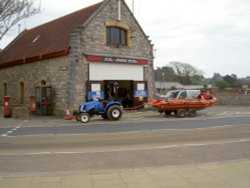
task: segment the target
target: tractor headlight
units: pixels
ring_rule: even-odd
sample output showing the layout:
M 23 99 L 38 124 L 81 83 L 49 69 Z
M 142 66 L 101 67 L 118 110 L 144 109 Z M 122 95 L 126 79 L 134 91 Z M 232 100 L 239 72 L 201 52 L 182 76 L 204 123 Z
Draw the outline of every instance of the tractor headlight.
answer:
M 84 106 L 79 106 L 79 112 L 84 111 L 86 109 L 86 105 L 82 105 Z

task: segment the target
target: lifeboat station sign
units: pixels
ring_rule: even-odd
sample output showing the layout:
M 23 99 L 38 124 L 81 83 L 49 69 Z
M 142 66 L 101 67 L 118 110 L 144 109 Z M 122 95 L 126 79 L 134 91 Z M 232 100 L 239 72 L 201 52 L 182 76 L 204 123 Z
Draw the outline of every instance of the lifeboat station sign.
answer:
M 135 64 L 146 65 L 148 64 L 148 60 L 138 59 L 127 58 L 119 57 L 102 56 L 99 56 L 87 55 L 86 58 L 89 62 L 103 62 L 116 63 L 120 63 Z

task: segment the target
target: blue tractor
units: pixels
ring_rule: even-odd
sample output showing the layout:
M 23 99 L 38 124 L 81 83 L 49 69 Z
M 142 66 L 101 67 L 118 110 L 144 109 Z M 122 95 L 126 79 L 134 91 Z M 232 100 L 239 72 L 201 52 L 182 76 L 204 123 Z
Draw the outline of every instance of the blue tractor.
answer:
M 95 115 L 99 115 L 103 117 L 101 118 L 112 120 L 112 121 L 121 119 L 122 113 L 122 106 L 120 102 L 114 101 L 104 102 L 100 102 L 97 100 L 93 100 L 95 101 L 91 101 L 80 104 L 79 109 L 79 111 L 77 115 L 77 119 L 81 121 L 83 123 L 87 123 L 90 119 L 91 117 Z

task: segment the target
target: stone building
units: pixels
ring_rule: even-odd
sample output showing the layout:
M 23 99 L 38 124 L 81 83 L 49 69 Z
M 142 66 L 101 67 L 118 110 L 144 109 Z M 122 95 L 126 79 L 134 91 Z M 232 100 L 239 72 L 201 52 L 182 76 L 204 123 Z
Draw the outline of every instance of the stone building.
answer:
M 25 107 L 30 105 L 29 101 L 31 97 L 35 97 L 36 103 L 36 110 L 41 114 L 46 114 L 51 112 L 56 115 L 63 115 L 66 108 L 73 109 L 77 109 L 78 105 L 86 100 L 90 100 L 95 97 L 110 100 L 112 99 L 121 101 L 125 107 L 135 107 L 153 97 L 154 90 L 153 69 L 153 60 L 152 45 L 150 41 L 123 0 L 104 0 L 104 1 L 49 22 L 29 30 L 25 30 L 4 49 L 0 54 L 0 104 L 3 104 L 3 96 L 7 95 L 11 96 L 11 105 L 16 107 L 21 106 Z

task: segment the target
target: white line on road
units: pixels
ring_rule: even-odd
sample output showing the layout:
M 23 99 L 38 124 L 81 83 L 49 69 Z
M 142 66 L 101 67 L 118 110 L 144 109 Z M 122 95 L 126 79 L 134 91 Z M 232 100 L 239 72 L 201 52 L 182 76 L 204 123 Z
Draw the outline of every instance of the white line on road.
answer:
M 17 130 L 17 129 L 22 128 L 20 127 L 29 121 L 27 120 L 24 121 L 16 126 L 16 127 L 12 129 L 4 134 L 1 135 L 1 137 L 6 137 L 10 134 Z
M 224 115 L 228 113 L 230 111 L 225 111 L 225 112 L 218 114 L 220 115 Z
M 38 152 L 14 154 L 0 154 L 0 156 L 7 155 L 12 155 L 16 156 L 25 155 L 44 155 L 63 154 L 80 154 L 99 153 L 106 153 L 113 152 L 132 151 L 136 151 L 151 150 L 160 149 L 175 148 L 190 147 L 205 146 L 218 145 L 225 144 L 229 144 L 246 142 L 250 142 L 250 139 L 239 139 L 235 140 L 227 141 L 222 141 L 210 142 L 198 144 L 194 143 L 195 144 L 188 144 L 170 145 L 160 146 L 154 147 L 136 148 L 117 149 L 113 149 L 100 151 L 78 151 L 74 152 L 69 151 L 61 152 Z
M 36 153 L 27 153 L 24 155 L 40 155 L 49 154 L 53 154 L 53 152 L 38 152 Z

